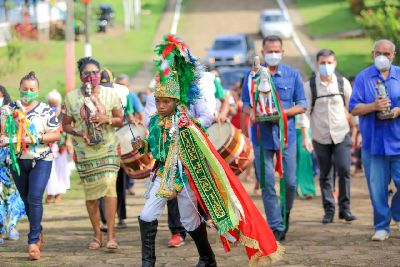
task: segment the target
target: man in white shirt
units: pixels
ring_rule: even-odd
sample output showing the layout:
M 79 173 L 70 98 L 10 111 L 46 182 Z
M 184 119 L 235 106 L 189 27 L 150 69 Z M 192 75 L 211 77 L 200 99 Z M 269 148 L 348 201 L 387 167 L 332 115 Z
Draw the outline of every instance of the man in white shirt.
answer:
M 305 83 L 304 87 L 308 105 L 306 113 L 311 123 L 311 129 L 313 141 L 313 146 L 317 155 L 320 169 L 320 185 L 324 210 L 325 214 L 322 220 L 324 224 L 333 222 L 335 211 L 335 200 L 333 195 L 334 187 L 333 176 L 331 170 L 333 167 L 333 158 L 339 178 L 339 219 L 343 219 L 347 221 L 352 221 L 357 219 L 350 211 L 350 178 L 351 156 L 350 117 L 348 110 L 349 101 L 352 89 L 349 81 L 335 72 L 336 64 L 336 58 L 335 54 L 332 50 L 324 49 L 317 53 L 318 72 Z M 303 139 L 303 145 L 309 148 L 309 139 Z

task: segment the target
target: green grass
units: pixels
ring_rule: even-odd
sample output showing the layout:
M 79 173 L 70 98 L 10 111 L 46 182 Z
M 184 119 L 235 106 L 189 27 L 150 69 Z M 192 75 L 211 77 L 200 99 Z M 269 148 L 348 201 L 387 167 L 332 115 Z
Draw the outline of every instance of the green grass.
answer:
M 136 73 L 150 56 L 153 50 L 151 45 L 163 11 L 165 6 L 166 0 L 142 0 L 142 8 L 148 10 L 141 18 L 141 29 L 134 29 L 127 33 L 123 31 L 122 23 L 117 23 L 123 21 L 123 12 L 122 1 L 108 0 L 94 0 L 93 3 L 94 7 L 100 3 L 109 3 L 115 8 L 117 25 L 111 31 L 106 34 L 92 34 L 91 41 L 93 52 L 93 57 L 100 61 L 101 65 L 111 69 L 115 75 L 122 73 L 126 73 L 131 76 Z M 21 41 L 22 49 L 21 56 L 21 61 L 18 68 L 14 71 L 0 78 L 1 84 L 7 88 L 13 98 L 19 97 L 18 87 L 20 78 L 31 70 L 35 71 L 40 81 L 41 97 L 43 99 L 49 91 L 55 88 L 63 93 L 65 92 L 64 83 L 64 60 L 65 50 L 63 41 L 48 41 L 44 42 L 30 41 Z M 84 55 L 84 50 L 83 37 L 82 41 L 76 42 L 76 51 L 75 56 L 76 60 Z M 76 76 L 76 86 L 79 82 L 79 76 Z
M 299 9 L 302 15 L 309 33 L 312 36 L 326 35 L 344 31 L 357 29 L 361 27 L 355 19 L 354 15 L 351 11 L 347 0 L 296 0 L 296 5 Z
M 372 64 L 372 59 L 370 53 L 372 49 L 373 41 L 368 38 L 358 38 L 356 39 L 341 39 L 337 40 L 333 39 L 327 40 L 321 40 L 317 41 L 317 45 L 321 48 L 327 48 L 331 49 L 337 53 L 338 70 L 342 73 L 347 77 L 354 76 L 363 69 L 368 66 Z

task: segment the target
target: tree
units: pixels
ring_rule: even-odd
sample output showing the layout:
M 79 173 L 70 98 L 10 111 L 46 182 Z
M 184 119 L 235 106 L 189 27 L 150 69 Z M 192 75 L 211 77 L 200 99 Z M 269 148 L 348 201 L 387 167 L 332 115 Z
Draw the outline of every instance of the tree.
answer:
M 352 10 L 356 15 L 360 15 L 361 11 L 365 8 L 365 5 L 364 0 L 348 0 L 349 3 Z
M 382 7 L 375 10 L 370 9 L 361 11 L 361 16 L 359 20 L 362 24 L 367 33 L 371 38 L 375 40 L 382 39 L 387 39 L 392 41 L 396 46 L 396 47 L 400 47 L 400 18 L 399 20 L 400 10 L 395 6 L 390 4 L 389 1 L 382 1 L 384 2 Z M 396 64 L 400 64 L 400 52 L 396 54 L 395 61 Z

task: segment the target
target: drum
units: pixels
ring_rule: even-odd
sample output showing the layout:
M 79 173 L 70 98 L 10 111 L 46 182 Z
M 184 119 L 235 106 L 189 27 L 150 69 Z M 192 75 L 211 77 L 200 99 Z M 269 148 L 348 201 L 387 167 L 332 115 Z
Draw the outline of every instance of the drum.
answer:
M 137 151 L 133 151 L 131 143 L 133 136 L 143 139 L 147 137 L 147 131 L 145 127 L 141 125 L 136 126 L 132 125 L 125 125 L 116 132 L 117 138 L 120 143 L 120 157 L 122 162 L 122 166 L 128 176 L 134 179 L 143 179 L 149 176 L 152 169 L 155 161 L 150 153 L 146 154 L 141 154 Z
M 250 165 L 253 160 L 254 157 L 253 152 L 253 148 L 251 143 L 248 139 L 248 138 L 244 136 L 245 141 L 245 145 L 240 155 L 231 163 L 230 162 L 230 166 L 232 170 L 237 175 L 239 175 L 247 169 Z
M 221 156 L 231 167 L 234 172 L 238 175 L 246 169 L 251 161 L 253 153 L 251 144 L 247 138 L 241 133 L 241 131 L 228 122 L 226 122 L 221 124 L 215 123 L 208 128 L 207 131 L 210 140 Z

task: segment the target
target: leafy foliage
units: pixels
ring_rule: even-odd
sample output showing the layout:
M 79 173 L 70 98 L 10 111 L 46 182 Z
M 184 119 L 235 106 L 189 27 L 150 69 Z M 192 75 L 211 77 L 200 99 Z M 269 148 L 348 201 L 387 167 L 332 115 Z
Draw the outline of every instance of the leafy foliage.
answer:
M 388 39 L 392 41 L 397 46 L 395 47 L 400 47 L 400 18 L 399 20 L 400 11 L 397 7 L 393 5 L 391 1 L 383 1 L 383 6 L 375 10 L 369 9 L 362 11 L 359 20 L 367 32 L 370 37 L 375 40 L 382 39 Z M 396 53 L 395 63 L 400 65 L 400 53 Z

